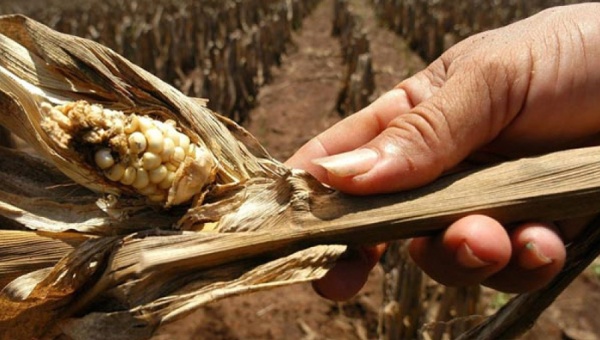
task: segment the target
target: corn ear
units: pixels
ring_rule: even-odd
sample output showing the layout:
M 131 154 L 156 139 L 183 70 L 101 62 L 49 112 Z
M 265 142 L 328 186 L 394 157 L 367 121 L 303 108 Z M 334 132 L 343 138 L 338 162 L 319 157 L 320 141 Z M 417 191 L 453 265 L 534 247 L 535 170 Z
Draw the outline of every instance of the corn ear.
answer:
M 0 30 L 0 48 L 11 52 L 0 64 L 2 107 L 4 124 L 75 181 L 97 192 L 116 195 L 132 195 L 165 207 L 188 203 L 201 204 L 204 197 L 218 195 L 225 191 L 243 187 L 250 180 L 257 177 L 277 178 L 288 172 L 281 164 L 270 158 L 264 150 L 248 133 L 231 121 L 212 112 L 205 107 L 205 101 L 187 97 L 109 50 L 87 40 L 57 33 L 22 16 L 8 16 L 3 18 Z M 50 36 L 55 37 L 50 45 L 36 46 Z M 144 150 L 137 150 L 140 146 L 142 134 L 147 144 Z M 109 166 L 105 162 L 116 162 Z
M 3 125 L 22 138 L 72 180 L 91 190 L 106 195 L 100 205 L 114 214 L 116 209 L 127 210 L 130 206 L 152 205 L 169 209 L 182 205 L 186 214 L 174 213 L 179 219 L 176 227 L 191 230 L 200 230 L 209 223 L 216 230 L 255 230 L 275 225 L 289 208 L 294 195 L 298 195 L 291 171 L 272 158 L 249 133 L 230 120 L 209 110 L 204 100 L 188 97 L 106 48 L 91 41 L 59 33 L 23 16 L 3 16 L 0 22 L 0 50 L 6 56 L 0 60 L 0 117 Z M 258 205 L 264 213 L 256 215 Z
M 186 203 L 193 197 L 202 193 L 203 189 L 213 183 L 216 179 L 217 161 L 212 153 L 204 146 L 191 141 L 188 136 L 177 130 L 177 123 L 173 120 L 162 121 L 145 116 L 141 116 L 103 108 L 100 104 L 90 104 L 84 100 L 55 106 L 45 103 L 40 104 L 43 115 L 42 128 L 59 147 L 78 151 L 82 162 L 95 169 L 121 191 L 145 196 L 152 202 L 160 203 L 166 207 Z
M 275 234 L 278 229 L 289 228 L 297 210 L 307 211 L 308 191 L 320 187 L 313 178 L 293 172 L 271 157 L 249 133 L 230 120 L 209 110 L 204 100 L 188 97 L 99 44 L 56 32 L 28 18 L 16 15 L 0 17 L 0 121 L 70 179 L 55 175 L 55 169 L 14 150 L 0 150 L 0 156 L 19 155 L 14 165 L 23 169 L 38 168 L 46 174 L 38 185 L 49 190 L 36 190 L 27 197 L 17 188 L 0 184 L 0 222 L 9 221 L 18 230 L 17 239 L 0 250 L 0 262 L 15 263 L 10 245 L 20 245 L 29 240 L 39 240 L 30 250 L 43 252 L 53 245 L 61 245 L 37 266 L 13 268 L 0 266 L 14 278 L 0 293 L 0 329 L 9 331 L 0 338 L 36 338 L 42 335 L 66 335 L 74 339 L 95 336 L 135 338 L 134 332 L 146 339 L 160 323 L 173 320 L 210 301 L 232 295 L 321 277 L 346 246 L 323 246 L 285 251 L 278 256 L 236 261 L 237 253 L 198 264 L 194 261 L 177 271 L 175 266 L 164 268 L 160 264 L 183 251 L 234 242 L 247 247 L 245 232 Z M 81 232 L 85 240 L 70 247 L 38 237 L 36 233 L 47 233 L 62 240 L 69 231 Z M 32 177 L 30 172 L 4 168 L 0 162 L 0 178 Z
M 56 168 L 23 153 L 0 148 L 0 231 L 9 241 L 0 245 L 0 271 L 16 278 L 0 290 L 0 339 L 60 338 L 86 339 L 94 337 L 140 339 L 149 338 L 159 325 L 182 316 L 207 303 L 228 296 L 322 277 L 346 247 L 323 244 L 375 242 L 434 233 L 456 219 L 471 213 L 486 213 L 504 223 L 542 218 L 561 219 L 600 212 L 600 164 L 598 148 L 574 150 L 448 176 L 427 187 L 403 194 L 356 198 L 337 193 L 321 185 L 303 171 L 292 171 L 273 159 L 239 126 L 207 109 L 203 100 L 187 97 L 98 44 L 59 33 L 20 15 L 0 17 L 0 122 L 27 141 Z M 29 256 L 53 249 L 29 268 L 13 257 L 14 253 Z M 163 166 L 174 174 L 173 181 L 159 182 L 165 172 L 148 173 Z M 162 154 L 164 150 L 189 144 L 194 150 Z M 65 235 L 71 229 L 82 235 L 74 241 Z M 597 249 L 595 239 L 584 247 Z M 595 258 L 598 252 L 581 255 Z M 188 191 L 186 183 L 197 185 Z M 57 173 L 58 169 L 73 181 Z M 21 249 L 27 243 L 32 249 Z

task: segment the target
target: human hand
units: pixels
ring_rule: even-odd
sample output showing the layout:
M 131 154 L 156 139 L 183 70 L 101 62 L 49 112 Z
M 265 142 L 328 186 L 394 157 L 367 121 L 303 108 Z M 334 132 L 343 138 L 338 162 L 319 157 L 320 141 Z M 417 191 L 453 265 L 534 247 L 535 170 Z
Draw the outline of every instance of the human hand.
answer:
M 584 4 L 555 8 L 503 28 L 478 34 L 455 45 L 424 70 L 401 83 L 367 107 L 337 124 L 308 142 L 286 163 L 290 166 L 305 169 L 321 181 L 344 192 L 360 195 L 399 191 L 427 184 L 475 153 L 511 158 L 582 146 L 599 144 L 600 134 L 600 35 L 600 4 Z M 566 254 L 564 244 L 573 238 L 584 223 L 580 221 L 534 221 L 514 226 L 504 226 L 487 216 L 474 215 L 459 219 L 438 236 L 413 239 L 409 248 L 413 259 L 434 279 L 447 285 L 468 285 L 481 283 L 503 291 L 518 292 L 534 290 L 549 282 L 562 268 Z M 321 280 L 315 283 L 316 290 L 326 297 L 336 300 L 346 299 L 358 292 L 383 251 L 383 246 L 354 250 Z

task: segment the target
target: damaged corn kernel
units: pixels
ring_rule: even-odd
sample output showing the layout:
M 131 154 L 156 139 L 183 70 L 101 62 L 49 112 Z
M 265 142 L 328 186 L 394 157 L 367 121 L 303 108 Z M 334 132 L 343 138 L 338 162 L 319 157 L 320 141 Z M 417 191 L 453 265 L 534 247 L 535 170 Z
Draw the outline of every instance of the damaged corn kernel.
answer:
M 56 106 L 44 103 L 40 106 L 44 119 L 42 126 L 51 138 L 62 147 L 69 148 L 83 154 L 83 158 L 105 176 L 108 180 L 146 197 L 150 200 L 169 206 L 185 203 L 189 201 L 215 180 L 216 162 L 210 152 L 205 147 L 191 142 L 189 137 L 178 130 L 174 120 L 161 121 L 144 116 L 106 109 L 101 106 L 82 101 Z

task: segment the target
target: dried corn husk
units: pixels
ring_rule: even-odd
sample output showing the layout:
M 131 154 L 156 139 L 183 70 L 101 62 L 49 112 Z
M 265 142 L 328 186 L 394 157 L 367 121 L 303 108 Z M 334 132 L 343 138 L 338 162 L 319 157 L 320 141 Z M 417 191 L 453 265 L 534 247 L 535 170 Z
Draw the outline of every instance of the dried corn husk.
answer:
M 326 188 L 301 171 L 290 170 L 274 159 L 243 129 L 207 109 L 202 100 L 187 97 L 98 43 L 58 33 L 23 16 L 0 16 L 0 122 L 29 143 L 46 161 L 10 149 L 0 149 L 0 232 L 0 273 L 4 273 L 0 298 L 0 336 L 7 339 L 67 336 L 74 339 L 107 338 L 140 339 L 149 337 L 159 324 L 176 319 L 213 300 L 270 287 L 320 278 L 346 248 L 342 244 L 372 242 L 428 234 L 469 213 L 484 212 L 505 222 L 536 218 L 558 218 L 600 212 L 600 153 L 598 148 L 580 149 L 453 175 L 425 188 L 403 194 L 361 198 L 349 197 Z M 47 123 L 49 109 L 77 104 L 98 106 L 125 114 L 172 122 L 211 157 L 210 178 L 189 201 L 172 204 L 151 202 L 142 194 L 112 180 L 91 160 L 97 151 L 69 136 L 69 123 L 60 116 L 52 118 L 56 124 Z M 31 258 L 31 263 L 18 262 L 23 255 Z M 62 126 L 62 132 L 54 133 L 50 127 Z
M 95 333 L 114 338 L 121 334 L 129 339 L 148 336 L 160 323 L 174 319 L 207 302 L 230 295 L 278 285 L 310 280 L 320 276 L 343 250 L 344 246 L 325 246 L 284 253 L 287 257 L 274 260 L 274 256 L 229 262 L 219 266 L 205 263 L 203 272 L 185 268 L 165 274 L 148 270 L 144 264 L 145 253 L 160 254 L 162 248 L 175 244 L 182 249 L 218 242 L 224 231 L 263 230 L 287 227 L 279 223 L 290 205 L 293 192 L 286 180 L 291 172 L 271 158 L 247 132 L 232 122 L 208 110 L 203 100 L 188 97 L 97 43 L 55 32 L 23 16 L 0 17 L 0 119 L 5 126 L 24 140 L 49 162 L 12 150 L 1 149 L 0 214 L 5 225 L 16 230 L 5 230 L 0 257 L 3 289 L 0 295 L 0 326 L 4 338 L 25 338 L 66 334 L 74 338 L 88 338 Z M 118 183 L 108 180 L 89 158 L 91 151 L 63 136 L 74 131 L 66 129 L 57 133 L 54 128 L 69 126 L 71 121 L 62 121 L 67 116 L 50 117 L 51 109 L 82 103 L 165 122 L 171 120 L 196 145 L 205 149 L 211 158 L 210 182 L 202 186 L 191 200 L 167 209 Z M 207 222 L 212 224 L 210 233 L 176 231 L 183 226 L 191 230 L 201 230 Z M 93 313 L 89 306 L 105 301 L 102 313 Z M 75 320 L 68 317 L 85 310 L 89 315 Z M 31 259 L 26 266 L 18 261 L 25 255 Z M 24 244 L 31 244 L 29 250 L 22 251 Z M 258 216 L 257 210 L 268 213 Z M 78 232 L 76 239 L 70 231 Z

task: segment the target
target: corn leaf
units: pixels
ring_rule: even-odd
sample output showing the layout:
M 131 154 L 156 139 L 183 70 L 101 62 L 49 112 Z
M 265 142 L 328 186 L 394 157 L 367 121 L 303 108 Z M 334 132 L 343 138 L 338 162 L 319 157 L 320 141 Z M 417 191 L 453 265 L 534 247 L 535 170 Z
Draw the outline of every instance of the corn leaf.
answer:
M 321 278 L 349 244 L 361 244 L 436 233 L 455 219 L 474 213 L 485 213 L 505 223 L 541 218 L 558 219 L 600 212 L 600 147 L 573 150 L 466 171 L 445 177 L 426 187 L 404 193 L 366 197 L 351 197 L 325 187 L 304 172 L 288 169 L 268 155 L 250 134 L 236 124 L 210 111 L 201 100 L 190 98 L 97 43 L 56 32 L 24 16 L 0 16 L 0 122 L 27 141 L 45 160 L 14 150 L 0 149 L 0 235 L 5 241 L 1 243 L 0 339 L 27 339 L 44 337 L 147 339 L 161 323 L 172 321 L 211 301 L 237 294 Z M 174 121 L 191 141 L 207 149 L 217 162 L 215 179 L 184 204 L 166 209 L 108 179 L 89 159 L 89 150 L 57 142 L 42 124 L 45 118 L 42 106 L 81 101 L 121 112 Z

